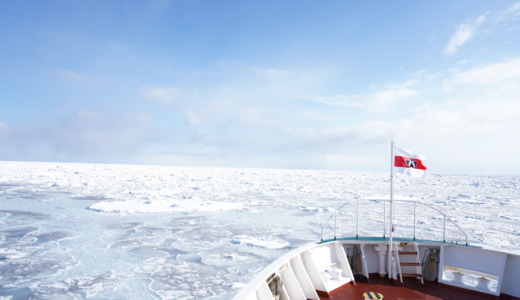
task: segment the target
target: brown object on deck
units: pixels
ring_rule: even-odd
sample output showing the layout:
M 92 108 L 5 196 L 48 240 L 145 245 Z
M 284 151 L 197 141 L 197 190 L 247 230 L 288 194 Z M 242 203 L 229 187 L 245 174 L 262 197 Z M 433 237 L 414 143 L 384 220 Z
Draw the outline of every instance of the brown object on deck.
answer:
M 341 300 L 365 300 L 363 294 L 370 291 L 380 293 L 384 295 L 384 300 L 494 300 L 511 299 L 520 300 L 519 298 L 504 295 L 500 297 L 496 296 L 463 289 L 433 282 L 426 282 L 422 285 L 419 280 L 413 279 L 406 279 L 402 285 L 399 281 L 391 281 L 386 278 L 381 278 L 375 276 L 367 283 L 357 283 L 327 297 L 320 295 L 320 299 Z

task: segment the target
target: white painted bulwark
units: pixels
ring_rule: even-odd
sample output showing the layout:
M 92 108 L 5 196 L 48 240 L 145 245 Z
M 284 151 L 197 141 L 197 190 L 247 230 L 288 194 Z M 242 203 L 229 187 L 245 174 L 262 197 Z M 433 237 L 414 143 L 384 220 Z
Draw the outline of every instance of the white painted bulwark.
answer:
M 485 251 L 479 248 L 474 248 L 462 246 L 448 245 L 443 247 L 445 254 L 444 264 L 447 265 L 462 268 L 469 269 L 480 272 L 498 275 L 503 273 L 503 269 L 504 265 L 503 260 L 506 254 L 501 252 Z
M 316 290 L 325 291 L 326 291 L 326 287 L 324 282 L 320 274 L 320 271 L 317 266 L 313 259 L 316 255 L 312 255 L 314 254 L 314 249 L 310 249 L 302 253 L 303 262 L 306 269 L 311 280 L 312 284 Z
M 256 295 L 258 299 L 265 300 L 273 299 L 274 300 L 274 298 L 266 282 L 264 281 L 256 291 Z
M 364 267 L 373 272 L 378 271 L 380 257 L 375 248 L 379 245 L 384 245 L 379 241 L 355 241 L 333 241 L 321 244 L 312 243 L 290 252 L 271 264 L 259 273 L 234 299 L 239 300 L 272 300 L 277 299 L 270 290 L 266 280 L 274 274 L 280 277 L 283 284 L 277 290 L 280 300 L 292 300 L 319 299 L 317 291 L 329 293 L 351 282 L 354 278 L 344 249 L 360 246 L 363 251 Z M 466 289 L 498 296 L 502 293 L 516 297 L 520 297 L 520 256 L 496 251 L 458 245 L 448 245 L 444 243 L 427 242 L 419 245 L 423 249 L 433 247 L 440 247 L 439 276 L 439 282 Z
M 462 246 L 450 245 L 443 245 L 441 249 L 441 261 L 439 278 L 440 282 L 459 287 L 495 295 L 505 294 L 517 297 L 520 297 L 520 257 L 516 255 L 490 250 Z
M 353 276 L 344 250 L 342 246 L 339 242 L 332 242 L 315 247 L 312 249 L 308 250 L 308 257 L 304 261 L 309 272 L 312 273 L 310 277 L 318 290 L 326 292 L 330 292 L 353 280 Z
M 307 272 L 303 264 L 299 255 L 294 257 L 290 260 L 290 264 L 292 268 L 306 299 L 318 300 L 319 298 L 314 288 Z
M 290 265 L 287 265 L 285 269 L 281 272 L 281 278 L 283 283 L 283 287 L 286 291 L 290 299 L 304 299 L 306 298 L 304 293 Z
M 515 296 L 520 298 L 520 256 L 516 255 L 508 254 L 506 262 L 505 270 L 501 287 L 502 293 Z

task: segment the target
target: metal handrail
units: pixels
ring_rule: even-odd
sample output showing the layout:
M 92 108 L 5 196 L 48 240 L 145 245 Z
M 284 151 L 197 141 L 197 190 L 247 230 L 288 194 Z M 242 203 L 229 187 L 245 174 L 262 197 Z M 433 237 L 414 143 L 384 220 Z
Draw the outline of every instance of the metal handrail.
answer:
M 443 242 L 446 242 L 446 220 L 452 223 L 464 236 L 465 240 L 465 244 L 468 245 L 468 236 L 464 230 L 444 212 L 428 204 L 419 201 L 407 200 L 394 200 L 394 202 L 404 202 L 413 203 L 413 235 L 414 241 L 416 236 L 416 210 L 417 204 L 423 205 L 436 211 L 442 215 L 443 219 Z M 338 239 L 337 238 L 337 228 L 338 230 L 337 217 L 338 213 L 346 206 L 352 203 L 352 200 L 341 205 L 336 209 L 334 211 L 328 219 L 322 228 L 321 233 L 321 241 L 323 241 L 324 234 L 325 230 L 334 217 L 334 240 Z M 366 199 L 370 201 L 374 201 L 383 202 L 384 206 L 383 219 L 383 237 L 386 237 L 386 202 L 390 202 L 390 200 L 378 199 Z M 356 238 L 360 237 L 359 236 L 359 199 L 357 199 L 356 212 Z
M 324 231 L 328 224 L 332 218 L 333 217 L 337 218 L 336 217 L 336 213 L 345 206 L 349 204 L 350 204 L 350 202 L 346 202 L 337 208 L 331 215 L 325 224 L 322 228 L 321 235 L 321 241 L 323 241 L 323 237 Z M 337 225 L 336 223 L 337 219 L 335 219 L 334 234 L 334 239 L 336 239 L 336 233 Z

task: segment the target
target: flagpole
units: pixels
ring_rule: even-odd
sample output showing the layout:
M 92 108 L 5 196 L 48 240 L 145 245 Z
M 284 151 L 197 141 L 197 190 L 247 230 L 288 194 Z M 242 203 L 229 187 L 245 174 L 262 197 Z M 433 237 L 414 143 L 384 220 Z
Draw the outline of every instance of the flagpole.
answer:
M 389 279 L 393 277 L 392 263 L 392 259 L 393 251 L 392 253 L 393 241 L 393 223 L 394 201 L 394 142 L 392 138 L 391 145 L 391 153 L 390 184 L 390 215 L 389 220 L 390 218 L 389 225 L 389 240 L 388 263 L 388 273 Z

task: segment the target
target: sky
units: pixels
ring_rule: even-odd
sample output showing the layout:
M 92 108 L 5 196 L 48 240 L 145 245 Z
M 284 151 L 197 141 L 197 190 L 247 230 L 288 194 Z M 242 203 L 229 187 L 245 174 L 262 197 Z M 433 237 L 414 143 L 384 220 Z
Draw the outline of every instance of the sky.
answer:
M 351 171 L 387 171 L 390 167 L 390 142 L 425 156 L 424 163 L 432 173 L 520 175 L 520 1 L 461 0 L 457 1 L 352 1 L 267 0 L 77 1 L 54 0 L 18 1 L 0 0 L 0 160 L 141 164 L 222 167 L 344 170 Z

